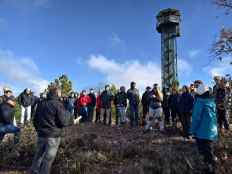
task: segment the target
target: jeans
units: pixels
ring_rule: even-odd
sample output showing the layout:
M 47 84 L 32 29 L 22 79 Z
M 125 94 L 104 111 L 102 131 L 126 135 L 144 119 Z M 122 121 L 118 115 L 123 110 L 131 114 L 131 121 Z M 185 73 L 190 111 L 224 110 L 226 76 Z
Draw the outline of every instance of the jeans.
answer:
M 117 109 L 116 122 L 117 126 L 118 125 L 122 124 L 126 122 L 126 107 L 121 106 L 123 107 L 119 106 L 115 109 Z
M 39 137 L 38 140 L 37 144 L 37 148 L 36 153 L 34 157 L 31 169 L 32 170 L 32 174 L 50 174 L 51 168 L 56 156 L 60 143 L 61 139 L 60 137 L 56 138 L 45 138 Z
M 101 112 L 100 116 L 101 114 L 100 118 L 102 122 L 102 118 L 103 120 L 103 122 L 106 126 L 106 124 L 111 125 L 111 120 L 112 122 L 111 117 L 111 108 L 101 108 Z
M 130 123 L 131 127 L 138 126 L 139 124 L 139 116 L 138 105 L 130 105 Z
M 81 107 L 80 109 L 80 113 L 79 113 L 82 117 L 81 122 L 84 122 L 88 121 L 88 108 L 86 107 Z
M 149 109 L 149 118 L 147 119 L 147 123 L 145 127 L 146 130 L 150 129 L 150 127 L 152 127 L 155 123 L 156 119 L 157 121 L 158 119 L 159 125 L 160 130 L 164 130 L 164 121 L 162 117 L 163 113 L 163 111 L 161 107 L 156 109 L 150 108 Z
M 30 121 L 31 117 L 31 106 L 26 107 L 22 106 L 21 107 L 21 118 L 20 123 L 23 124 L 24 124 L 24 123 L 27 118 L 27 121 Z
M 13 133 L 14 135 L 14 142 L 16 145 L 19 141 L 20 133 L 20 129 L 12 124 L 9 124 L 5 125 L 0 125 L 0 141 L 1 143 L 4 138 L 5 134 L 9 133 Z

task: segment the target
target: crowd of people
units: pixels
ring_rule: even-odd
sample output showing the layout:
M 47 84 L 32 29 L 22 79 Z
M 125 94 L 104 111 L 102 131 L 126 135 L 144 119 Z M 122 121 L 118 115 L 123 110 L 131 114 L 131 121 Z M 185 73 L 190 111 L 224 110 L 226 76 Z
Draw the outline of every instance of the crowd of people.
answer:
M 88 94 L 84 89 L 79 96 L 77 93 L 72 93 L 67 97 L 62 96 L 61 89 L 57 86 L 53 86 L 49 88 L 47 93 L 41 93 L 40 97 L 34 96 L 31 90 L 27 88 L 16 98 L 14 97 L 11 89 L 7 88 L 3 88 L 4 94 L 0 99 L 0 144 L 7 133 L 11 133 L 15 134 L 15 144 L 19 143 L 20 137 L 20 131 L 32 118 L 35 129 L 38 135 L 37 149 L 31 169 L 32 173 L 46 174 L 50 173 L 51 167 L 56 155 L 60 142 L 62 128 L 73 124 L 82 123 L 94 123 L 108 125 L 113 125 L 113 116 L 114 107 L 116 112 L 115 123 L 118 128 L 122 127 L 128 123 L 131 128 L 144 127 L 144 133 L 148 133 L 154 130 L 158 130 L 165 134 L 165 128 L 169 127 L 178 128 L 177 124 L 181 124 L 182 136 L 186 140 L 194 138 L 200 153 L 204 158 L 208 172 L 213 173 L 216 160 L 213 150 L 213 142 L 218 139 L 218 131 L 225 133 L 230 130 L 229 118 L 232 112 L 232 93 L 231 84 L 225 78 L 215 77 L 215 84 L 213 88 L 207 87 L 201 80 L 197 80 L 189 86 L 184 86 L 180 89 L 174 86 L 169 89 L 160 89 L 159 84 L 154 84 L 153 87 L 147 87 L 144 93 L 141 96 L 135 82 L 131 82 L 130 87 L 127 91 L 123 85 L 116 93 L 112 92 L 110 85 L 106 85 L 104 89 L 96 94 L 94 89 L 90 89 Z M 14 109 L 17 103 L 21 106 L 21 117 L 18 126 L 14 123 Z

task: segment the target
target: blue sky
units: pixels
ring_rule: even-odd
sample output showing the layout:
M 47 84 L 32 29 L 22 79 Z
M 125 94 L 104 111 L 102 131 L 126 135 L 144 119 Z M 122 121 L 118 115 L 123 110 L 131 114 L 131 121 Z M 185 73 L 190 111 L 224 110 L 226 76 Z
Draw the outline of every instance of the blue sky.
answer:
M 181 36 L 178 40 L 179 74 L 180 80 L 182 84 L 187 84 L 196 79 L 201 79 L 210 84 L 212 75 L 217 74 L 232 73 L 231 69 L 226 62 L 219 63 L 212 60 L 208 53 L 212 43 L 218 35 L 220 28 L 224 26 L 231 27 L 232 23 L 231 16 L 225 15 L 223 9 L 220 9 L 213 4 L 213 0 L 194 0 L 196 1 L 185 0 L 77 0 L 0 0 L 0 86 L 10 86 L 18 92 L 26 87 L 30 87 L 37 92 L 44 88 L 48 82 L 63 73 L 67 74 L 74 83 L 74 88 L 78 90 L 105 83 L 114 83 L 118 85 L 128 85 L 131 80 L 136 80 L 140 89 L 141 89 L 156 82 L 160 82 L 160 36 L 155 29 L 156 18 L 155 17 L 160 10 L 166 8 L 176 8 L 180 10 L 182 15 Z

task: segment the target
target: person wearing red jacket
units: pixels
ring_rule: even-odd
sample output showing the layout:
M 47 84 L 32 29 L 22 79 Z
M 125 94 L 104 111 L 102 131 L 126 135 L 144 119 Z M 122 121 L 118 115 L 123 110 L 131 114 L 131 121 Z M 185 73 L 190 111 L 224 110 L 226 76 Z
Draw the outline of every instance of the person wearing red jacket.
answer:
M 81 110 L 79 111 L 81 116 L 82 116 L 81 122 L 86 122 L 88 119 L 88 106 L 91 102 L 91 98 L 87 95 L 86 90 L 83 90 L 80 97 L 78 101 L 78 108 Z

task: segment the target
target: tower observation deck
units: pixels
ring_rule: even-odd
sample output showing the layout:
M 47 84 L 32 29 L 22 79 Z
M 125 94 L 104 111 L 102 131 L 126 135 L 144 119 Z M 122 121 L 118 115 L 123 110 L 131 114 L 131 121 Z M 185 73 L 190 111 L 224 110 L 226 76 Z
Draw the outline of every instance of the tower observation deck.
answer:
M 180 11 L 175 9 L 166 9 L 161 11 L 160 11 L 158 15 L 157 16 L 157 23 L 156 28 L 159 33 L 161 33 L 161 68 L 162 88 L 165 89 L 170 89 L 171 86 L 173 82 L 178 80 L 177 65 L 177 45 L 176 38 L 180 36 L 180 26 L 181 18 Z

